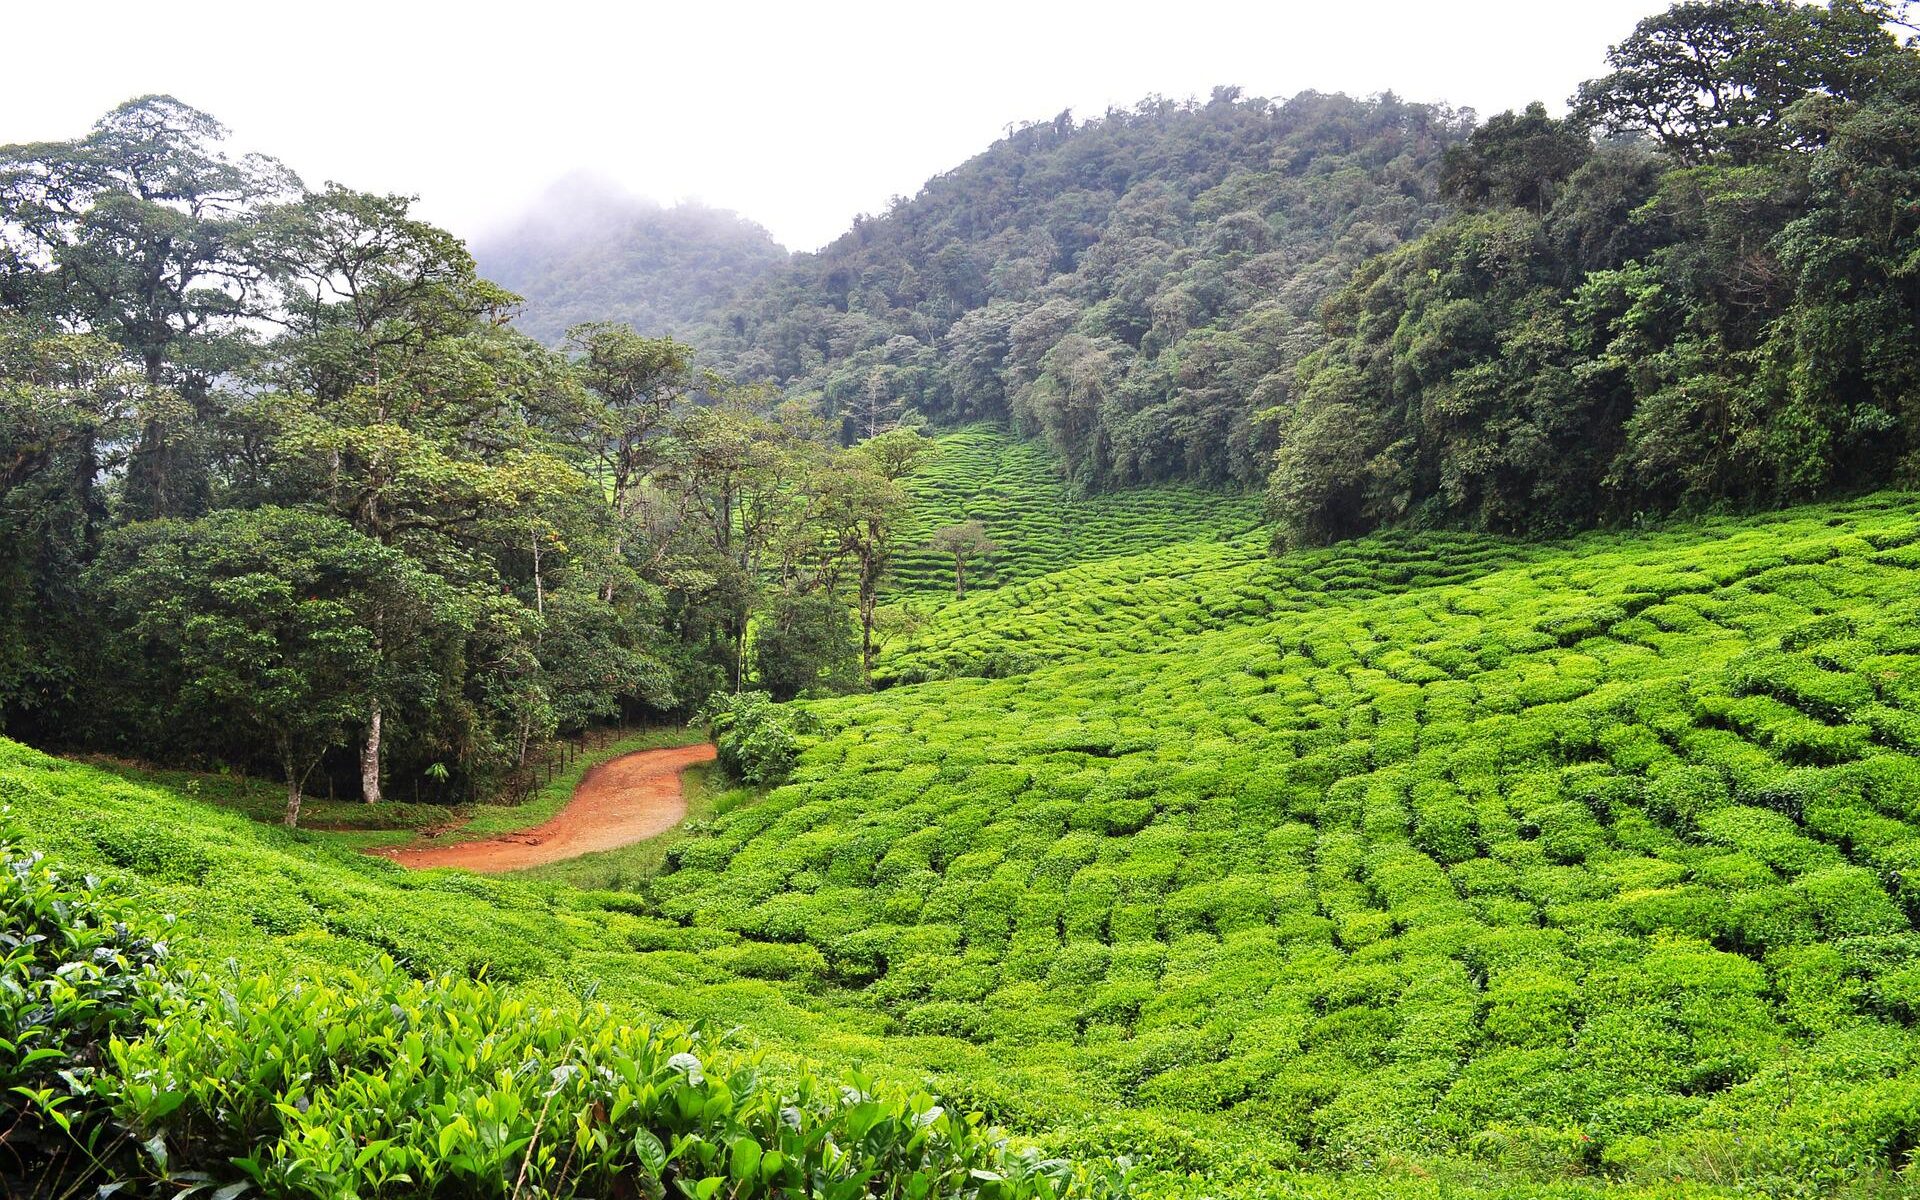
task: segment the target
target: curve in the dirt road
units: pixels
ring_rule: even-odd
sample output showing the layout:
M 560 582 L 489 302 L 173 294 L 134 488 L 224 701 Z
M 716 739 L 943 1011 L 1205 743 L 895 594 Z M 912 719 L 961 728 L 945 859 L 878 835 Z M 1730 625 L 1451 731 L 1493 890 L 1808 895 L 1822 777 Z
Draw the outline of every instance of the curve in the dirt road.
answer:
M 713 744 L 636 751 L 591 768 L 565 807 L 549 821 L 529 829 L 486 839 L 373 851 L 409 868 L 458 867 L 484 873 L 499 873 L 527 868 L 630 845 L 665 833 L 685 819 L 687 808 L 681 777 L 683 770 L 716 757 Z

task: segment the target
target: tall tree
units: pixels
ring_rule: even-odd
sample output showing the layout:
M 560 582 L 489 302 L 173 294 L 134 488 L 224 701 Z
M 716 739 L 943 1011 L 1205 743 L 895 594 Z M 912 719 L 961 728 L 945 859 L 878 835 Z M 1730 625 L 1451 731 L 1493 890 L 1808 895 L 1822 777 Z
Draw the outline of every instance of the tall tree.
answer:
M 954 563 L 955 598 L 964 598 L 966 591 L 966 574 L 969 563 L 976 557 L 988 557 L 1000 547 L 989 537 L 983 524 L 977 520 L 969 520 L 936 530 L 928 543 L 932 548 L 950 557 Z
M 103 485 L 148 397 L 144 376 L 125 361 L 117 347 L 97 335 L 63 332 L 49 321 L 0 313 L 0 712 L 57 712 L 75 692 L 87 638 L 80 573 L 93 555 L 109 516 Z
M 273 747 L 286 783 L 286 825 L 298 823 L 304 783 L 329 747 L 338 744 L 364 712 L 379 675 L 380 634 L 401 612 L 421 618 L 412 635 L 424 639 L 444 598 L 432 579 L 400 554 L 326 515 L 271 508 L 249 511 L 225 511 L 192 521 L 171 520 L 138 524 L 119 532 L 93 571 L 93 586 L 104 596 L 118 632 L 137 646 L 136 653 L 175 685 L 160 694 L 212 721 L 255 731 Z
M 528 418 L 571 384 L 563 365 L 529 342 L 500 328 L 514 298 L 477 277 L 472 261 L 458 239 L 411 216 L 409 200 L 332 187 L 270 213 L 262 244 L 288 302 L 288 334 L 275 349 L 280 450 L 305 467 L 331 509 L 380 545 L 403 549 L 430 568 L 452 576 L 471 576 L 472 538 L 491 512 L 519 508 L 580 485 L 577 473 L 543 444 Z M 361 795 L 370 804 L 381 798 L 382 735 L 392 688 L 370 688 L 361 741 Z M 375 613 L 378 674 L 385 679 L 408 650 L 406 642 L 384 634 Z
M 587 450 L 595 473 L 606 489 L 614 523 L 614 553 L 617 558 L 626 549 L 628 524 L 635 519 L 650 477 L 663 462 L 663 440 L 670 431 L 670 416 L 704 383 L 713 383 L 694 368 L 692 347 L 666 338 L 645 338 L 626 326 L 593 322 L 568 330 L 567 348 L 575 353 L 577 377 L 598 403 L 580 427 L 588 440 Z M 603 585 L 603 599 L 613 599 L 613 576 Z
M 1522 113 L 1506 112 L 1492 118 L 1472 134 L 1466 143 L 1449 148 L 1442 161 L 1441 188 L 1448 198 L 1465 207 L 1520 207 L 1543 213 L 1552 205 L 1566 179 L 1594 153 L 1589 131 L 1578 121 L 1553 119 L 1540 102 L 1533 102 Z
M 208 427 L 218 414 L 214 382 L 246 361 L 252 346 L 248 323 L 264 315 L 261 268 L 252 241 L 262 206 L 295 188 L 298 181 L 282 165 L 262 156 L 231 157 L 219 147 L 228 132 L 213 118 L 168 96 L 145 96 L 113 109 L 79 140 L 0 147 L 0 235 L 15 274 L 25 269 L 43 275 L 36 299 L 43 308 L 122 347 L 142 368 L 150 392 L 172 391 L 183 401 L 182 409 L 150 408 L 126 469 L 126 501 L 137 515 L 158 516 L 201 511 L 209 501 Z
M 890 471 L 904 475 L 910 467 L 887 452 L 887 446 L 870 454 L 867 443 L 837 455 L 817 478 L 818 518 L 832 553 L 853 565 L 856 619 L 860 630 L 860 661 L 863 682 L 870 682 L 876 648 L 875 631 L 881 588 L 889 569 L 900 522 L 910 506 L 910 497 Z
M 1692 0 L 1640 21 L 1631 35 L 1608 51 L 1609 75 L 1582 84 L 1574 100 L 1575 115 L 1610 133 L 1650 135 L 1681 164 L 1695 165 L 1723 152 L 1737 165 L 1745 165 L 1801 140 L 1803 131 L 1787 121 L 1790 108 L 1813 95 L 1846 100 L 1864 99 L 1905 52 L 1887 31 L 1902 6 L 1882 0 L 1830 0 L 1825 6 L 1790 0 Z
M 807 513 L 806 497 L 798 484 L 800 474 L 821 460 L 779 424 L 758 414 L 753 394 L 730 395 L 717 404 L 687 410 L 675 424 L 676 459 L 668 483 L 685 497 L 699 536 L 692 544 L 708 562 L 726 611 L 723 626 L 729 649 L 728 670 L 736 691 L 745 686 L 747 640 L 754 617 L 766 597 L 769 553 L 787 542 Z

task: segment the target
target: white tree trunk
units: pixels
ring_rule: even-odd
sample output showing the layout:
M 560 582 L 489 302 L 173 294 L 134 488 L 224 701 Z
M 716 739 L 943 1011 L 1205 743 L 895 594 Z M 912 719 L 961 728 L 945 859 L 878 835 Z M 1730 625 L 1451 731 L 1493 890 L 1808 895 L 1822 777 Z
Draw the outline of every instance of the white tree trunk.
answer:
M 362 797 L 366 804 L 375 804 L 381 800 L 380 779 L 380 766 L 382 711 L 380 701 L 376 696 L 371 703 L 365 738 L 361 748 L 360 760 Z
M 280 739 L 280 754 L 287 787 L 287 800 L 284 823 L 287 828 L 296 828 L 303 797 L 302 791 L 303 779 L 297 772 L 290 737 L 282 735 Z

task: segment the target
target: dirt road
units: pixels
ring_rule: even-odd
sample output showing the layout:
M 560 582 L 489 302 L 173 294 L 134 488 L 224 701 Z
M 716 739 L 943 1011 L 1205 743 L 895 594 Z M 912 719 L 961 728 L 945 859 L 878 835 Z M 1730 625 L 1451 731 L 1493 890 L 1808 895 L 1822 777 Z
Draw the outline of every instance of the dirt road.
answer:
M 566 806 L 550 820 L 534 828 L 480 840 L 375 851 L 409 868 L 459 867 L 482 873 L 506 872 L 629 845 L 666 832 L 684 820 L 687 809 L 680 776 L 687 767 L 714 759 L 716 750 L 710 743 L 692 746 L 639 751 L 606 762 L 589 771 Z

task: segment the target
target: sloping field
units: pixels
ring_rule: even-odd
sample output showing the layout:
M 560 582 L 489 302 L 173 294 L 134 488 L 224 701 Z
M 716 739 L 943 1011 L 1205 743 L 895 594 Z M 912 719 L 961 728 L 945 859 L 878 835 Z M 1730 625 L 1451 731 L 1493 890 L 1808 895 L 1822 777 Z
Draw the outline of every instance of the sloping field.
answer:
M 1171 584 L 1177 553 L 1086 569 L 1026 586 L 1056 603 L 1031 620 L 1008 590 L 936 621 L 1014 642 L 1036 626 L 1057 649 L 1029 674 L 920 684 L 813 706 L 833 732 L 805 756 L 798 780 L 686 846 L 648 894 L 666 918 L 820 952 L 831 973 L 902 1030 L 986 1048 L 1013 1073 L 978 1088 L 1028 1110 L 1035 1085 L 1162 1117 L 1203 1141 L 1202 1159 L 1356 1169 L 1398 1158 L 1462 1155 L 1551 1174 L 1755 1181 L 1786 1190 L 1899 1167 L 1920 1121 L 1920 937 L 1913 928 L 1920 825 L 1920 524 L 1912 497 L 1890 497 L 1646 536 L 1602 536 L 1472 566 L 1462 581 L 1418 587 L 1390 543 L 1362 543 L 1326 561 L 1379 563 L 1374 581 L 1289 613 L 1289 567 L 1244 562 L 1194 592 Z
M 1398 535 L 1271 561 L 1246 537 L 1092 563 L 946 608 L 888 664 L 895 686 L 809 706 L 822 725 L 790 786 L 731 800 L 614 891 L 398 868 L 0 742 L 0 795 L 23 842 L 122 879 L 144 909 L 179 912 L 182 952 L 276 970 L 356 965 L 387 952 L 415 970 L 481 973 L 535 999 L 592 991 L 617 1011 L 737 1024 L 781 1061 L 863 1065 L 940 1091 L 1086 1161 L 1130 1153 L 1149 1164 L 1136 1195 L 1355 1196 L 1727 1195 L 1906 1194 L 1908 1152 L 1920 1137 L 1920 610 L 1920 497 L 1888 494 L 1840 505 L 1526 549 L 1487 539 Z M 1011 646 L 1029 658 L 979 666 Z
M 969 569 L 969 590 L 1003 587 L 1079 564 L 1133 555 L 1164 546 L 1228 538 L 1248 533 L 1258 525 L 1260 504 L 1256 496 L 1224 493 L 1182 485 L 1164 485 L 1077 496 L 1061 481 L 1045 448 L 990 425 L 976 425 L 938 437 L 938 453 L 922 471 L 904 482 L 916 501 L 912 519 L 902 527 L 889 587 L 896 597 L 953 595 L 953 561 L 928 547 L 928 539 L 941 526 L 978 519 L 1000 550 Z

